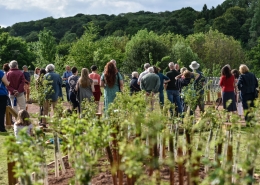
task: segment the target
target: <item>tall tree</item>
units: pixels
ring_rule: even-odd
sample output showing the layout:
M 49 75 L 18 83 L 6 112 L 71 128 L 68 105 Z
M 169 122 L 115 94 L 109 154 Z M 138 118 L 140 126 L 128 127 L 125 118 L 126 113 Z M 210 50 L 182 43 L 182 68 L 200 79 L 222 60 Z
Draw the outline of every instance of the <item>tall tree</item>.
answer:
M 257 42 L 257 45 L 253 47 L 249 52 L 248 50 L 247 56 L 250 62 L 250 65 L 249 66 L 254 73 L 259 77 L 260 77 L 260 70 L 259 72 L 260 66 L 260 37 Z
M 161 59 L 169 54 L 169 48 L 167 48 L 165 44 L 160 40 L 158 35 L 153 32 L 149 32 L 146 28 L 145 30 L 141 30 L 127 43 L 126 48 L 126 59 L 123 64 L 124 70 L 124 71 L 129 73 L 138 68 L 142 70 L 142 65 L 145 63 L 149 63 L 152 57 L 154 64 L 161 61 Z
M 257 44 L 257 40 L 259 36 L 260 38 L 260 0 L 257 0 L 255 4 L 256 4 L 255 10 L 254 11 L 254 15 L 252 19 L 251 26 L 249 30 L 250 32 L 250 37 L 251 37 L 249 42 L 249 46 L 251 47 L 256 45 Z
M 73 65 L 77 66 L 78 68 L 89 67 L 93 64 L 94 54 L 95 51 L 97 47 L 97 43 L 95 41 L 98 35 L 99 29 L 97 26 L 95 26 L 93 22 L 89 22 L 86 28 L 85 26 L 85 31 L 84 33 L 77 41 L 73 43 L 68 57 L 68 61 Z
M 211 70 L 212 73 L 213 66 L 217 64 L 220 66 L 224 66 L 226 64 L 230 64 L 232 68 L 238 68 L 241 63 L 245 63 L 245 55 L 240 43 L 240 42 L 237 41 L 232 38 L 234 37 L 229 37 L 217 31 L 211 30 L 209 32 L 204 34 L 202 33 L 191 35 L 187 37 L 187 41 L 190 45 L 194 53 L 197 53 L 203 66 Z
M 0 61 L 1 65 L 5 63 L 9 62 L 12 60 L 17 60 L 19 64 L 19 66 L 27 65 L 30 66 L 35 59 L 35 55 L 30 51 L 28 46 L 26 42 L 21 38 L 20 37 L 16 37 L 10 36 L 10 34 L 5 32 L 1 32 L 3 33 L 0 33 Z
M 34 65 L 40 67 L 45 67 L 46 65 L 51 63 L 54 64 L 56 52 L 56 49 L 57 45 L 54 37 L 53 36 L 52 31 L 45 29 L 39 33 L 39 41 L 33 44 L 32 43 L 32 47 L 37 56 L 36 63 L 35 61 Z

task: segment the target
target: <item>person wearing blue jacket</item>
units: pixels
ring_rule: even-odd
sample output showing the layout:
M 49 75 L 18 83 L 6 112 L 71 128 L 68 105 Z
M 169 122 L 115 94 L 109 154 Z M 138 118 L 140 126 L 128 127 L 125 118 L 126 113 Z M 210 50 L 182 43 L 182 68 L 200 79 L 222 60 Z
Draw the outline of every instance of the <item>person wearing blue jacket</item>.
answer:
M 47 73 L 44 75 L 44 79 L 48 81 L 46 89 L 45 101 L 43 107 L 43 115 L 48 115 L 50 105 L 52 105 L 54 111 L 56 105 L 58 101 L 58 98 L 62 98 L 62 80 L 59 74 L 58 74 L 54 72 L 55 68 L 56 67 L 52 64 L 48 64 L 45 69 Z M 42 122 L 42 126 L 45 127 L 46 127 L 46 119 L 43 119 Z
M 9 84 L 9 81 L 7 80 L 6 75 L 3 71 L 0 71 L 0 80 L 1 78 L 0 83 L 0 132 L 7 132 L 5 128 L 4 120 L 5 116 L 6 107 L 7 105 L 8 93 L 6 86 L 10 85 Z

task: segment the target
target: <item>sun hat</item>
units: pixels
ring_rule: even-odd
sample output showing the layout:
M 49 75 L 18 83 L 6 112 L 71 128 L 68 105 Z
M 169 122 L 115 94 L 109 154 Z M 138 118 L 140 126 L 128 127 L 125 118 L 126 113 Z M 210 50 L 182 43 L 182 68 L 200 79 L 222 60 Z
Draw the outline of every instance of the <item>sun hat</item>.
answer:
M 198 69 L 200 66 L 200 64 L 195 61 L 192 61 L 190 65 L 188 66 L 192 69 Z

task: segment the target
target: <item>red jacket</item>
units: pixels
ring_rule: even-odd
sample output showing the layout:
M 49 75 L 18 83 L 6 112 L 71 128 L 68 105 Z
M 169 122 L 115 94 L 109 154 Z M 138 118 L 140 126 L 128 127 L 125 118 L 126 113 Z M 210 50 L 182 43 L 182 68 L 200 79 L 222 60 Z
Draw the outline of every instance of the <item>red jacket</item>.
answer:
M 14 95 L 14 90 L 16 90 L 20 93 L 24 92 L 24 87 L 25 79 L 23 73 L 18 69 L 10 69 L 10 71 L 6 74 L 7 78 L 7 79 L 10 83 L 8 87 L 7 85 L 7 88 L 9 92 L 9 94 Z

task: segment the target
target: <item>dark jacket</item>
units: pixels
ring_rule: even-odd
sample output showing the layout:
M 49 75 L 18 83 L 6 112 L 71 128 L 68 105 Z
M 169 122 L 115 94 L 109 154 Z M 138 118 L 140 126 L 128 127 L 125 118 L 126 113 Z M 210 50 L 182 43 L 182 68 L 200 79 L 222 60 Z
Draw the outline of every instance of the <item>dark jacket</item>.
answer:
M 176 80 L 176 85 L 179 89 L 180 93 L 181 91 L 181 89 L 186 86 L 188 86 L 191 80 L 191 78 L 180 78 Z
M 238 81 L 237 85 L 239 90 L 240 90 L 242 95 L 245 94 L 253 93 L 255 92 L 257 87 L 258 87 L 258 83 L 257 79 L 253 73 L 248 72 L 244 74 L 242 74 L 240 75 Z
M 176 83 L 175 77 L 179 75 L 180 74 L 179 72 L 175 70 L 172 70 L 168 72 L 167 71 L 166 76 L 172 81 L 168 82 L 168 84 L 166 90 L 179 90 L 178 87 L 176 87 L 175 81 Z
M 134 77 L 131 79 L 130 86 L 130 91 L 132 95 L 135 91 L 136 92 L 141 91 L 140 86 L 137 84 L 138 78 Z

